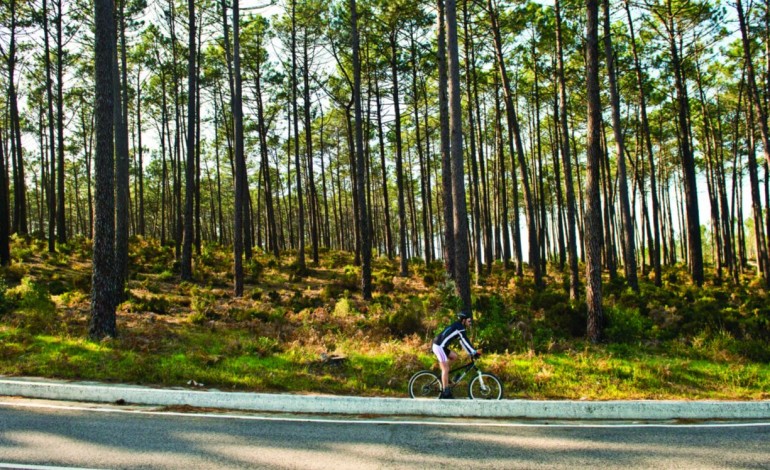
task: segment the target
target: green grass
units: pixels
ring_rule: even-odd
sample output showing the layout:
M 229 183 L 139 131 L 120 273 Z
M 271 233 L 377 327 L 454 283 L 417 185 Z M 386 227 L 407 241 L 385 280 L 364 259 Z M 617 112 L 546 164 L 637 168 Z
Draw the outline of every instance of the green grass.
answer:
M 357 271 L 348 253 L 324 252 L 320 263 L 299 276 L 286 253 L 279 261 L 267 255 L 253 259 L 247 297 L 232 300 L 227 275 L 229 254 L 210 244 L 196 261 L 196 282 L 178 284 L 171 250 L 147 239 L 133 239 L 129 298 L 118 310 L 119 337 L 96 343 L 87 339 L 90 271 L 86 241 L 74 242 L 56 256 L 45 255 L 45 245 L 34 240 L 14 239 L 14 264 L 0 272 L 0 374 L 185 387 L 190 381 L 226 390 L 381 396 L 405 396 L 407 379 L 418 370 L 437 367 L 428 347 L 433 334 L 451 318 L 456 296 L 440 265 L 411 264 L 412 277 L 397 278 L 397 263 L 383 258 L 375 259 L 375 301 L 363 302 L 355 291 Z M 585 309 L 580 302 L 570 302 L 561 287 L 561 274 L 555 273 L 544 291 L 536 292 L 530 278 L 518 279 L 498 265 L 482 287 L 474 288 L 476 323 L 472 336 L 486 351 L 480 367 L 502 378 L 506 397 L 529 399 L 770 399 L 770 320 L 768 296 L 751 277 L 730 288 L 714 283 L 698 289 L 682 281 L 684 270 L 670 267 L 667 276 L 681 281 L 658 288 L 643 280 L 642 294 L 633 293 L 620 283 L 607 283 L 607 343 L 595 345 L 584 342 Z M 345 357 L 339 362 L 324 361 L 330 354 Z

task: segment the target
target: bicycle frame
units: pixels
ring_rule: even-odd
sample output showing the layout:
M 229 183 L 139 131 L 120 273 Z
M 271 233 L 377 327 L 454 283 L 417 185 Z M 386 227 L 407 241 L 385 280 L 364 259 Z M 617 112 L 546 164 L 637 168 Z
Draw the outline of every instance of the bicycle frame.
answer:
M 463 365 L 450 370 L 449 375 L 450 380 L 449 387 L 453 388 L 459 383 L 475 368 L 482 386 L 484 386 L 482 371 L 476 366 L 475 360 L 471 359 L 471 361 Z M 455 381 L 453 380 L 453 376 L 457 376 Z

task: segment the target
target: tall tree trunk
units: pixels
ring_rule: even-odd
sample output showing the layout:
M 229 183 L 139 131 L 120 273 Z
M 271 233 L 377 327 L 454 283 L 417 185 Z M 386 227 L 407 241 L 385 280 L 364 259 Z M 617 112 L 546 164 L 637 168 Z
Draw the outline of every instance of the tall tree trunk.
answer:
M 471 69 L 473 66 L 475 72 L 475 64 L 471 64 L 471 37 L 469 33 L 468 26 L 469 21 L 468 14 L 468 0 L 463 0 L 463 24 L 465 40 L 464 42 L 465 56 L 466 89 L 468 113 L 468 119 L 470 142 L 469 157 L 471 164 L 471 170 L 472 182 L 471 187 L 473 219 L 473 238 L 472 243 L 475 254 L 475 263 L 476 283 L 483 276 L 482 255 L 481 223 L 479 185 L 479 179 L 476 158 L 476 141 L 474 111 L 472 104 L 473 100 L 472 74 Z
M 410 45 L 412 72 L 412 89 L 414 112 L 414 116 L 416 139 L 416 145 L 420 170 L 420 195 L 422 203 L 421 219 L 423 232 L 424 255 L 424 259 L 426 266 L 431 262 L 431 236 L 429 232 L 428 215 L 429 210 L 427 202 L 428 200 L 427 193 L 430 189 L 425 187 L 428 181 L 426 177 L 426 168 L 424 152 L 422 144 L 422 140 L 419 110 L 420 106 L 418 97 L 417 64 L 418 59 L 416 43 L 414 37 L 414 29 L 410 30 Z
M 540 216 L 537 233 L 538 237 L 538 243 L 540 247 L 540 257 L 541 269 L 543 274 L 547 273 L 546 233 L 547 225 L 544 184 L 545 176 L 543 170 L 542 145 L 541 132 L 540 105 L 539 61 L 536 52 L 534 41 L 532 46 L 534 77 L 534 90 L 535 106 L 534 110 L 535 118 L 535 125 L 534 129 L 536 146 L 537 164 L 535 167 L 535 172 L 539 171 L 539 177 L 536 178 L 539 197 Z
M 137 170 L 139 187 L 138 198 L 139 207 L 138 214 L 138 233 L 142 236 L 146 236 L 145 217 L 144 181 L 142 134 L 141 97 L 141 87 L 140 78 L 141 70 L 137 70 L 137 88 L 136 109 L 137 115 L 136 119 L 137 133 L 137 160 L 138 166 Z
M 537 233 L 536 213 L 532 192 L 531 194 L 527 165 L 525 159 L 519 124 L 513 100 L 513 93 L 508 76 L 503 54 L 501 32 L 498 24 L 497 13 L 492 4 L 492 0 L 488 0 L 495 50 L 496 61 L 500 71 L 509 130 L 509 138 L 515 145 L 515 150 L 524 192 L 526 215 L 528 227 L 529 261 L 533 273 L 536 286 L 543 287 L 543 281 L 540 260 L 540 251 Z M 518 215 L 515 215 L 514 233 L 518 233 Z M 516 271 L 521 275 L 520 271 L 521 261 Z M 516 197 L 516 188 L 514 188 L 514 196 Z M 521 242 L 516 242 L 519 247 Z M 521 255 L 520 249 L 518 254 Z
M 620 115 L 620 100 L 616 79 L 611 37 L 609 0 L 603 0 L 604 20 L 604 45 L 608 76 L 609 80 L 612 115 L 612 125 L 615 139 L 617 155 L 617 170 L 622 228 L 622 247 L 624 270 L 627 282 L 635 292 L 639 290 L 635 252 L 634 228 L 629 199 L 626 167 L 625 144 Z
M 755 130 L 754 113 L 750 103 L 747 110 L 747 128 L 749 133 L 748 164 L 754 222 L 755 248 L 757 255 L 759 272 L 764 282 L 765 286 L 770 287 L 770 263 L 768 259 L 767 247 L 764 241 L 764 236 L 762 210 L 762 204 L 759 189 L 758 167 L 756 157 L 756 149 L 754 143 L 754 134 Z M 740 112 L 738 112 L 736 118 L 736 131 L 738 126 Z M 741 95 L 739 92 L 738 109 L 741 107 L 740 100 Z
M 394 249 L 390 208 L 390 204 L 388 188 L 387 171 L 385 156 L 384 135 L 383 128 L 381 98 L 379 87 L 379 78 L 375 68 L 375 95 L 377 111 L 378 131 L 378 138 L 380 154 L 380 161 L 382 184 L 384 221 L 385 227 L 385 242 L 388 259 L 393 259 L 394 255 Z
M 578 258 L 577 249 L 575 195 L 572 177 L 572 164 L 570 150 L 566 88 L 563 54 L 563 44 L 560 9 L 560 0 L 555 0 L 557 53 L 560 113 L 559 117 L 561 141 L 561 153 L 564 166 L 567 213 L 567 246 L 570 275 L 569 289 L 570 299 L 577 300 L 579 296 L 579 290 L 580 284 L 578 272 Z
M 362 264 L 362 297 L 366 300 L 370 300 L 372 296 L 371 275 L 371 244 L 364 184 L 365 178 L 361 100 L 361 69 L 359 53 L 359 44 L 358 21 L 356 7 L 356 0 L 350 0 L 352 56 L 354 81 L 353 86 L 353 96 L 355 120 L 355 145 L 357 165 L 357 175 L 356 182 L 358 189 L 358 207 L 359 227 L 361 242 Z
M 445 227 L 444 234 L 444 255 L 446 272 L 454 279 L 455 273 L 455 255 L 454 224 L 453 220 L 454 212 L 452 194 L 452 170 L 450 150 L 449 109 L 447 56 L 446 41 L 445 8 L 444 0 L 438 0 L 438 51 L 437 60 L 439 75 L 438 85 L 440 124 L 440 143 L 442 186 L 442 195 Z
M 62 6 L 63 0 L 56 1 L 57 9 L 55 19 L 56 28 L 57 64 L 56 68 L 57 82 L 57 95 L 56 99 L 57 107 L 57 116 L 56 120 L 57 128 L 57 154 L 58 158 L 57 163 L 57 200 L 58 204 L 57 211 L 57 233 L 58 241 L 61 245 L 67 242 L 66 220 L 65 213 L 65 192 L 64 143 L 63 124 L 64 120 L 63 101 L 63 62 L 64 58 L 62 34 Z
M 267 128 L 265 122 L 262 95 L 262 71 L 261 54 L 258 54 L 255 69 L 255 81 L 257 109 L 257 120 L 259 134 L 261 162 L 265 187 L 265 204 L 267 213 L 268 231 L 268 248 L 273 254 L 277 258 L 279 254 L 278 242 L 274 207 L 273 200 L 271 177 L 268 157 Z M 258 43 L 261 47 L 261 36 Z
M 128 278 L 128 257 L 129 219 L 129 168 L 130 164 L 128 142 L 128 135 L 127 112 L 127 87 L 126 60 L 125 23 L 124 12 L 125 0 L 120 0 L 119 18 L 122 70 L 119 66 L 117 48 L 114 55 L 113 77 L 115 116 L 115 226 L 115 235 L 114 282 L 113 286 L 116 290 L 115 301 L 120 302 L 123 297 L 123 287 Z
M 240 51 L 239 0 L 233 0 L 233 51 L 234 93 L 232 101 L 232 110 L 234 126 L 235 160 L 234 187 L 235 197 L 233 235 L 234 259 L 234 297 L 242 297 L 244 290 L 243 255 L 244 220 L 243 215 L 246 204 L 242 188 L 245 184 L 244 180 L 245 175 L 241 170 L 240 162 L 244 160 L 244 139 L 242 101 L 242 89 Z
M 186 177 L 184 227 L 183 242 L 181 264 L 181 280 L 192 280 L 192 256 L 194 217 L 193 211 L 195 187 L 195 161 L 196 97 L 197 80 L 196 73 L 195 12 L 195 0 L 188 0 L 188 71 L 187 104 Z
M 318 200 L 314 177 L 313 158 L 312 124 L 310 111 L 311 107 L 310 96 L 309 76 L 308 39 L 307 27 L 303 38 L 303 92 L 305 127 L 305 148 L 307 164 L 308 182 L 308 211 L 310 216 L 311 228 L 311 236 L 312 258 L 314 264 L 318 264 Z
M 21 140 L 21 129 L 17 95 L 15 82 L 16 48 L 16 29 L 17 23 L 16 0 L 10 0 L 10 20 L 9 49 L 7 54 L 8 74 L 8 96 L 10 116 L 10 123 L 11 159 L 13 171 L 14 187 L 14 201 L 12 225 L 11 231 L 20 235 L 28 235 L 26 188 L 26 181 L 24 172 L 23 151 Z
M 456 0 L 446 0 L 446 13 L 447 61 L 449 82 L 448 91 L 449 104 L 450 146 L 452 178 L 452 199 L 453 207 L 455 254 L 455 277 L 457 292 L 460 298 L 463 311 L 471 312 L 471 294 L 470 287 L 468 229 L 464 174 L 462 120 L 459 54 L 456 11 Z
M 407 220 L 406 219 L 406 206 L 404 186 L 403 157 L 401 127 L 401 117 L 399 97 L 398 76 L 398 51 L 396 37 L 396 32 L 392 31 L 389 36 L 390 48 L 391 75 L 393 90 L 392 88 L 395 124 L 394 128 L 396 144 L 396 175 L 398 191 L 399 244 L 400 264 L 400 275 L 404 277 L 408 275 L 408 259 L 406 233 Z
M 297 91 L 298 87 L 297 78 L 296 43 L 296 0 L 291 0 L 291 28 L 292 68 L 291 76 L 292 98 L 292 113 L 294 117 L 294 150 L 296 181 L 296 187 L 298 211 L 298 240 L 297 263 L 299 269 L 303 271 L 306 269 L 304 249 L 305 251 L 305 213 L 303 200 L 302 181 L 302 173 L 299 156 L 299 131 L 298 124 L 299 116 L 297 106 Z
M 692 279 L 699 287 L 704 281 L 704 274 L 698 203 L 695 173 L 695 165 L 691 143 L 691 137 L 688 117 L 689 113 L 689 106 L 680 53 L 677 43 L 678 33 L 675 29 L 671 0 L 667 0 L 667 18 L 660 18 L 665 22 L 667 31 L 671 57 L 671 65 L 674 75 L 677 100 L 678 123 L 682 156 L 681 155 L 685 195 L 686 211 L 686 227 L 688 243 L 688 258 Z
M 94 44 L 95 119 L 96 137 L 95 162 L 95 222 L 94 226 L 91 313 L 89 324 L 89 336 L 96 340 L 117 335 L 114 294 L 112 283 L 115 226 L 114 213 L 114 172 L 113 168 L 114 106 L 113 67 L 115 42 L 113 8 L 113 0 L 94 0 L 95 39 Z
M 587 0 L 586 46 L 587 116 L 587 171 L 586 194 L 587 203 L 585 231 L 586 259 L 586 299 L 588 311 L 587 333 L 589 340 L 595 343 L 601 339 L 603 323 L 601 271 L 602 224 L 600 190 L 601 140 L 601 109 L 599 83 L 598 0 Z
M 9 188 L 7 169 L 5 166 L 6 159 L 4 154 L 5 144 L 5 136 L 0 126 L 0 266 L 7 266 L 11 263 L 9 238 L 10 232 L 10 222 L 9 213 L 10 215 L 9 196 L 8 192 Z
M 42 1 L 43 16 L 44 44 L 45 83 L 47 110 L 47 121 L 49 133 L 49 138 L 48 149 L 50 153 L 49 161 L 50 167 L 48 198 L 48 250 L 51 254 L 56 251 L 55 244 L 55 232 L 57 219 L 56 214 L 56 163 L 54 123 L 53 101 L 53 97 L 51 73 L 51 62 L 49 44 L 49 13 L 46 0 Z
M 660 217 L 660 209 L 657 186 L 657 178 L 655 168 L 655 160 L 647 111 L 646 99 L 642 71 L 638 56 L 633 24 L 630 11 L 629 0 L 625 0 L 624 5 L 626 10 L 634 61 L 634 66 L 639 96 L 639 103 L 642 129 L 641 129 L 650 164 L 650 191 L 652 207 L 653 235 L 652 258 L 655 277 L 655 286 L 662 286 L 661 269 L 661 240 Z M 641 193 L 644 194 L 643 188 Z
M 499 88 L 500 90 L 497 73 L 495 76 L 495 117 L 497 157 L 498 169 L 497 173 L 500 179 L 499 190 L 501 197 L 501 215 L 503 261 L 505 269 L 510 269 L 511 251 L 510 245 L 509 222 L 506 175 L 506 171 L 504 149 L 502 125 L 502 115 L 499 97 Z

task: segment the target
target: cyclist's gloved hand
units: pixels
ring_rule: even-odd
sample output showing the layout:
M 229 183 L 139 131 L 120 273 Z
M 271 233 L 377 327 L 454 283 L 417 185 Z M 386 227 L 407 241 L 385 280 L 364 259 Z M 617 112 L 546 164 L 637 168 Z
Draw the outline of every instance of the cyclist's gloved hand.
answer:
M 480 358 L 481 354 L 482 354 L 482 350 L 480 349 L 474 353 L 473 358 L 476 359 Z

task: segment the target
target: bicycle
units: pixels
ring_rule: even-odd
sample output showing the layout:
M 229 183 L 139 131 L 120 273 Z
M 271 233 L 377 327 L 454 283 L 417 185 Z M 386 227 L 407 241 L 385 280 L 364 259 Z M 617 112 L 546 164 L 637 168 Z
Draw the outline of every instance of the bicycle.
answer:
M 475 359 L 471 358 L 470 362 L 451 370 L 449 387 L 452 391 L 469 374 L 473 374 L 468 384 L 468 399 L 477 399 L 498 400 L 502 398 L 503 390 L 502 382 L 493 374 L 481 370 L 477 365 Z M 431 370 L 421 370 L 411 377 L 408 384 L 409 393 L 411 398 L 437 398 L 441 393 L 441 383 L 440 376 Z

